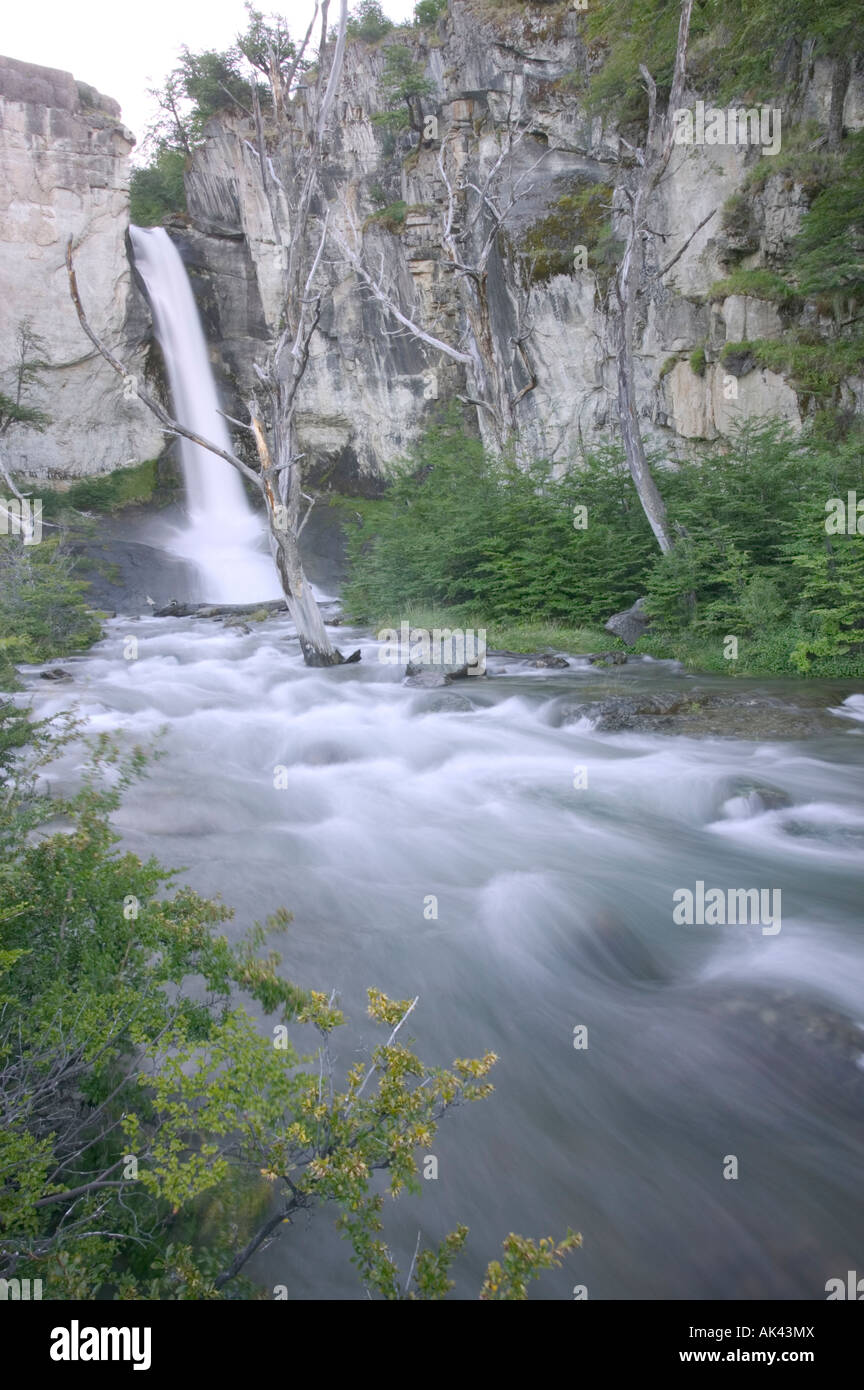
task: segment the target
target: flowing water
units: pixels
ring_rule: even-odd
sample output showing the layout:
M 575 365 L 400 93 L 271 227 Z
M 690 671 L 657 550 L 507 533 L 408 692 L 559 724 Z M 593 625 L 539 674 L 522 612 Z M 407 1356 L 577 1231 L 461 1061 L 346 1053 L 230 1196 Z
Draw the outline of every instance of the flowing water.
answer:
M 386 1209 L 386 1235 L 407 1270 L 419 1230 L 430 1241 L 465 1221 L 472 1237 L 457 1270 L 459 1295 L 477 1295 L 483 1269 L 509 1231 L 538 1236 L 581 1230 L 585 1246 L 541 1286 L 544 1297 L 569 1298 L 578 1284 L 593 1298 L 824 1298 L 826 1280 L 863 1268 L 864 1210 L 860 1197 L 864 1131 L 864 950 L 860 914 L 864 836 L 864 696 L 847 684 L 700 680 L 701 687 L 804 705 L 781 740 L 766 723 L 765 703 L 753 707 L 750 736 L 604 732 L 572 706 L 620 694 L 693 690 L 695 680 L 668 663 L 634 662 L 606 673 L 577 660 L 565 671 L 533 670 L 526 661 L 491 657 L 488 675 L 443 692 L 409 689 L 369 635 L 337 629 L 339 641 L 363 648 L 360 665 L 307 670 L 288 617 L 274 617 L 251 632 L 203 619 L 115 618 L 90 654 L 67 662 L 72 685 L 49 687 L 30 671 L 37 714 L 71 708 L 130 742 L 162 737 L 167 754 L 128 795 L 116 821 L 129 848 L 175 867 L 205 896 L 220 893 L 238 912 L 227 930 L 235 936 L 282 904 L 295 914 L 284 945 L 284 969 L 303 986 L 338 992 L 352 1024 L 337 1035 L 339 1074 L 381 1039 L 364 1015 L 366 987 L 421 1000 L 410 1024 L 422 1057 L 442 1064 L 491 1049 L 499 1055 L 493 1098 L 446 1117 L 432 1147 L 439 1175 Z M 195 560 L 208 601 L 258 601 L 278 591 L 238 477 L 221 459 L 183 442 L 190 526 L 172 535 L 171 549 Z M 183 265 L 166 232 L 132 230 L 137 265 L 148 288 L 178 416 L 189 428 L 228 447 L 204 340 Z M 286 1284 L 290 1298 L 363 1296 L 326 1211 L 261 1251 L 250 1270 L 267 1287 Z M 679 925 L 676 891 L 764 889 L 781 911 L 755 925 Z M 76 782 L 79 762 L 71 751 L 50 773 L 57 790 Z
M 188 510 L 188 525 L 177 529 L 170 542 L 172 551 L 197 565 L 202 580 L 198 596 L 213 602 L 247 602 L 282 596 L 274 568 L 263 546 L 264 526 L 248 505 L 239 473 L 225 460 L 182 436 L 178 439 Z M 146 287 L 157 336 L 166 366 L 175 418 L 188 429 L 230 453 L 233 445 L 220 406 L 198 311 L 180 254 L 163 228 L 144 229 L 132 226 L 130 232 L 136 268 Z
M 335 632 L 364 650 L 361 664 L 322 671 L 305 669 L 288 618 L 278 617 L 248 633 L 196 619 L 116 619 L 93 652 L 67 663 L 73 684 L 50 687 L 31 672 L 38 714 L 75 706 L 98 729 L 145 741 L 163 728 L 167 755 L 128 796 L 116 820 L 128 847 L 185 869 L 184 878 L 204 894 L 220 893 L 238 910 L 231 934 L 283 904 L 295 913 L 283 947 L 286 972 L 305 986 L 338 990 L 353 1024 L 338 1036 L 340 1071 L 380 1038 L 363 1014 L 366 986 L 421 1000 L 410 1023 L 422 1057 L 442 1063 L 491 1049 L 499 1054 L 493 1097 L 446 1117 L 434 1143 L 439 1178 L 385 1208 L 386 1232 L 407 1268 L 419 1229 L 431 1240 L 463 1220 L 472 1229 L 457 1291 L 470 1297 L 508 1230 L 536 1236 L 581 1230 L 585 1246 L 537 1287 L 540 1297 L 569 1298 L 580 1283 L 592 1298 L 824 1298 L 825 1281 L 863 1267 L 864 1209 L 860 1200 L 864 1130 L 864 943 L 861 936 L 864 698 L 849 685 L 708 681 L 714 690 L 758 690 L 832 714 L 812 736 L 781 740 L 600 733 L 587 721 L 562 723 L 564 705 L 610 693 L 684 688 L 693 678 L 664 663 L 643 662 L 603 673 L 580 662 L 563 671 L 537 671 L 490 657 L 490 678 L 460 682 L 454 708 L 440 708 L 440 694 L 407 688 L 367 634 Z M 291 1298 L 357 1298 L 362 1293 L 328 1213 L 319 1211 L 257 1257 L 253 1272 L 265 1285 L 286 1284 Z M 673 920 L 673 892 L 697 882 L 720 887 L 782 890 L 782 930 L 771 936 L 756 926 L 679 926 Z M 78 775 L 72 755 L 51 774 L 58 788 Z M 138 659 L 124 660 L 124 637 L 138 638 Z M 587 1026 L 587 1048 L 574 1047 L 574 1027 Z M 423 913 L 429 894 L 437 897 L 437 919 Z

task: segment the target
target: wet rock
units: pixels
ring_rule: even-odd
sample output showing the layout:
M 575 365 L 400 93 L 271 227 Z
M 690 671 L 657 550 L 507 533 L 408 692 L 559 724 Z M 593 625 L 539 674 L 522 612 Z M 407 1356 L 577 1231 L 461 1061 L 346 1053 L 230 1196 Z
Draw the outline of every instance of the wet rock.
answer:
M 550 654 L 544 654 L 530 661 L 530 665 L 537 669 L 561 669 L 570 667 L 570 662 L 562 656 Z
M 471 678 L 476 679 L 478 675 L 476 668 L 470 668 L 466 662 L 460 665 L 441 663 L 418 663 L 409 661 L 405 667 L 406 684 L 420 684 L 428 687 L 441 684 L 448 684 L 452 681 Z M 438 677 L 443 679 L 432 681 L 425 677 Z
M 739 816 L 746 817 L 761 814 L 767 811 L 789 807 L 792 803 L 791 798 L 781 789 L 763 784 L 755 784 L 751 782 L 739 781 L 734 787 L 725 807 L 726 814 L 733 817 Z
M 562 706 L 558 712 L 559 722 L 564 724 L 585 718 L 590 719 L 598 732 L 644 731 L 695 737 L 710 736 L 762 741 L 770 739 L 801 738 L 829 730 L 832 724 L 822 710 L 804 709 L 767 696 L 717 694 L 689 686 L 686 691 L 616 696 L 589 703 Z
M 405 671 L 411 673 L 407 675 L 403 683 L 407 686 L 414 688 L 427 689 L 440 688 L 451 684 L 451 677 L 440 671 L 412 668 L 410 662 Z
M 654 729 L 660 721 L 684 710 L 688 704 L 688 695 L 662 693 L 655 695 L 640 694 L 633 696 L 613 697 L 583 704 L 563 706 L 560 712 L 561 723 L 566 723 L 585 718 L 591 719 L 598 731 L 605 732 L 639 729 Z
M 51 668 L 40 673 L 40 678 L 49 681 L 60 681 L 72 679 L 72 674 L 63 668 Z
M 727 1026 L 734 1034 L 738 1047 L 747 1046 L 778 1079 L 784 1079 L 803 1093 L 818 1092 L 827 1085 L 840 1096 L 845 1093 L 859 1114 L 864 1098 L 864 1073 L 861 1068 L 864 1034 L 855 1021 L 826 1003 L 789 990 L 757 987 L 731 991 L 727 985 L 707 985 L 700 993 L 700 1007 Z
M 628 663 L 628 654 L 617 651 L 607 651 L 609 652 L 587 654 L 586 659 L 588 663 L 594 665 L 622 665 Z
M 419 698 L 415 707 L 417 714 L 448 713 L 454 712 L 465 713 L 473 712 L 475 707 L 470 700 L 463 696 L 452 692 L 447 692 Z
M 644 611 L 645 598 L 640 598 L 628 609 L 614 615 L 605 623 L 605 630 L 620 638 L 628 646 L 635 645 L 647 631 L 650 621 Z

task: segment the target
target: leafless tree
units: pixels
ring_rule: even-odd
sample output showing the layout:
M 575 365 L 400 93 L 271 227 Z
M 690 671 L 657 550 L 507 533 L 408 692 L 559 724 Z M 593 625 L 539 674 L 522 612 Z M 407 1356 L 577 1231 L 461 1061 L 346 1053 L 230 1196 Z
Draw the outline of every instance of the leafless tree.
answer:
M 330 235 L 338 254 L 355 274 L 362 287 L 409 336 L 467 369 L 470 395 L 459 398 L 476 407 L 484 437 L 498 453 L 519 439 L 518 404 L 537 384 L 526 346 L 532 332 L 524 283 L 516 266 L 517 328 L 511 339 L 512 354 L 502 352 L 494 331 L 489 292 L 489 265 L 494 251 L 503 251 L 501 233 L 511 225 L 514 208 L 537 189 L 531 178 L 549 152 L 545 150 L 520 173 L 515 156 L 529 132 L 514 116 L 512 82 L 510 104 L 498 154 L 484 174 L 473 180 L 451 137 L 443 139 L 437 155 L 437 172 L 443 191 L 444 209 L 438 237 L 446 270 L 456 277 L 466 328 L 461 343 L 447 342 L 424 325 L 420 307 L 404 306 L 387 282 L 383 263 L 371 266 L 362 231 L 346 199 L 341 210 L 344 230 L 331 223 Z M 515 374 L 525 378 L 519 388 L 514 385 Z
M 256 366 L 264 406 L 252 395 L 247 403 L 248 422 L 230 421 L 250 434 L 254 442 L 259 467 L 251 467 L 232 450 L 226 450 L 188 430 L 165 410 L 106 346 L 88 322 L 75 275 L 71 238 L 67 248 L 67 269 L 71 293 L 82 328 L 104 358 L 123 377 L 170 434 L 186 437 L 227 461 L 260 491 L 266 510 L 273 556 L 307 665 L 332 666 L 346 660 L 330 640 L 302 564 L 299 542 L 313 503 L 303 488 L 304 457 L 297 438 L 298 392 L 308 364 L 310 344 L 320 317 L 322 294 L 319 271 L 327 233 L 327 217 L 318 213 L 326 135 L 342 73 L 348 16 L 347 0 L 342 0 L 334 38 L 328 37 L 329 0 L 323 0 L 312 19 L 320 15 L 320 37 L 315 74 L 305 91 L 307 129 L 294 174 L 293 186 L 287 193 L 279 184 L 266 148 L 260 106 L 256 116 L 257 154 L 276 236 L 284 258 L 280 334 L 264 366 Z M 309 32 L 296 56 L 299 64 L 309 39 Z
M 626 460 L 641 504 L 662 552 L 668 552 L 675 544 L 665 505 L 648 463 L 638 414 L 635 379 L 635 345 L 639 299 L 651 277 L 659 281 L 672 269 L 708 218 L 703 219 L 667 264 L 648 272 L 646 250 L 656 235 L 651 225 L 652 200 L 667 170 L 672 153 L 675 127 L 674 112 L 680 108 L 685 86 L 688 42 L 693 0 L 682 0 L 673 76 L 666 112 L 658 113 L 656 81 L 644 65 L 639 66 L 648 94 L 649 110 L 647 135 L 641 148 L 627 145 L 633 165 L 620 182 L 623 199 L 624 246 L 609 300 L 611 338 L 616 364 L 618 418 Z

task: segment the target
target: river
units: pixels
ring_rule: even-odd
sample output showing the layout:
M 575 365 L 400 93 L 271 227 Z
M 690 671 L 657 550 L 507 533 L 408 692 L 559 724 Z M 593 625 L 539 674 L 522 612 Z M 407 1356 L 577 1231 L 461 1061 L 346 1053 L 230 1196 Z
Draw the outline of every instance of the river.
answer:
M 286 973 L 305 986 L 338 991 L 353 1024 L 338 1035 L 338 1068 L 346 1068 L 381 1038 L 363 1014 L 366 986 L 421 1000 L 410 1022 L 420 1055 L 439 1064 L 492 1049 L 499 1055 L 492 1098 L 445 1117 L 433 1147 L 439 1177 L 385 1207 L 386 1235 L 407 1269 L 419 1229 L 430 1240 L 464 1221 L 472 1232 L 456 1271 L 458 1296 L 476 1296 L 485 1265 L 510 1230 L 535 1236 L 581 1231 L 585 1245 L 536 1287 L 538 1297 L 568 1299 L 582 1285 L 591 1299 L 824 1298 L 825 1280 L 862 1267 L 864 1207 L 860 1199 L 864 1129 L 864 942 L 862 936 L 864 701 L 851 684 L 700 680 L 715 691 L 754 689 L 819 711 L 819 728 L 804 738 L 729 738 L 650 732 L 601 733 L 586 719 L 562 724 L 563 705 L 633 691 L 680 690 L 695 679 L 668 663 L 640 662 L 602 671 L 578 661 L 563 671 L 536 671 L 518 660 L 490 657 L 490 677 L 451 686 L 444 709 L 438 693 L 407 688 L 367 632 L 334 631 L 344 651 L 362 646 L 362 663 L 323 671 L 304 668 L 288 617 L 278 616 L 247 631 L 193 618 L 114 618 L 93 651 L 63 663 L 72 680 L 50 685 L 31 667 L 28 679 L 38 715 L 75 707 L 98 730 L 141 742 L 161 735 L 166 754 L 129 793 L 116 819 L 125 846 L 183 869 L 183 881 L 236 907 L 232 935 L 283 904 L 295 914 L 282 948 Z M 291 1299 L 364 1297 L 330 1213 L 319 1210 L 257 1256 L 251 1272 L 266 1287 L 285 1284 Z M 782 891 L 781 928 L 676 924 L 672 893 L 700 882 L 723 889 L 761 887 Z M 57 790 L 76 781 L 80 756 L 70 752 L 50 774 Z M 137 638 L 138 658 L 126 659 L 129 635 Z

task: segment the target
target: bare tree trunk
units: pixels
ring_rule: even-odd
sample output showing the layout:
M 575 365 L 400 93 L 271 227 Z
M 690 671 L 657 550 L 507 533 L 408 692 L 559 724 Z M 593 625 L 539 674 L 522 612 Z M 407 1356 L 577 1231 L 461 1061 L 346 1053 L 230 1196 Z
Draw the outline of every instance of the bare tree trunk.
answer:
M 642 194 L 640 189 L 632 200 L 628 240 L 617 274 L 615 288 L 616 305 L 613 315 L 613 336 L 616 361 L 618 416 L 625 457 L 640 502 L 660 548 L 664 553 L 671 550 L 673 542 L 669 529 L 665 505 L 647 462 L 636 403 L 634 347 L 636 308 L 643 262 L 640 211 Z
M 682 0 L 674 68 L 667 108 L 662 117 L 658 114 L 656 83 L 644 65 L 640 67 L 649 99 L 648 131 L 643 149 L 634 151 L 637 169 L 628 188 L 625 184 L 628 230 L 624 252 L 615 279 L 614 294 L 611 298 L 614 353 L 616 357 L 617 399 L 620 432 L 628 466 L 641 505 L 662 552 L 671 551 L 673 543 L 664 502 L 648 464 L 637 411 L 634 351 L 637 309 L 645 262 L 644 243 L 653 236 L 648 217 L 649 203 L 668 166 L 673 146 L 674 129 L 673 112 L 680 107 L 685 87 L 688 38 L 694 0 Z M 693 237 L 659 273 L 658 278 L 671 269 Z
M 828 128 L 828 149 L 832 151 L 840 150 L 843 134 L 843 118 L 845 99 L 850 80 L 851 66 L 850 56 L 848 52 L 835 56 L 833 63 Z

